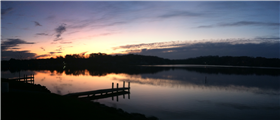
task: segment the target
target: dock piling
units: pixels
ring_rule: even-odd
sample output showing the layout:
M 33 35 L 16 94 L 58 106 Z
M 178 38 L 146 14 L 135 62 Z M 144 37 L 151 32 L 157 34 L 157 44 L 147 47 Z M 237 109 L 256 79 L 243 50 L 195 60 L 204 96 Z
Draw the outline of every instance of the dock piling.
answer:
M 27 83 L 27 75 L 24 75 L 24 82 Z
M 117 93 L 118 91 L 118 82 L 117 84 Z
M 125 81 L 123 81 L 123 88 L 125 88 Z M 124 90 L 123 89 L 123 91 L 124 91 Z

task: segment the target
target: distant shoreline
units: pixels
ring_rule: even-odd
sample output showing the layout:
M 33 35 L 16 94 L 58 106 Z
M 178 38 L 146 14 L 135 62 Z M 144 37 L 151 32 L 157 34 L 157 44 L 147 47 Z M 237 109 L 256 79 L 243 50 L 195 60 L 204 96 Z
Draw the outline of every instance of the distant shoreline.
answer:
M 61 57 L 45 59 L 33 59 L 25 60 L 11 59 L 7 61 L 1 61 L 1 70 L 16 69 L 66 69 L 64 68 L 77 69 L 99 67 L 104 67 L 119 68 L 124 66 L 127 67 L 143 65 L 180 65 L 184 64 L 193 65 L 197 65 L 206 66 L 204 65 L 213 66 L 229 67 L 258 68 L 280 68 L 280 58 L 270 58 L 256 57 L 240 56 L 236 57 L 230 56 L 202 56 L 194 58 L 183 59 L 175 60 L 166 59 L 154 56 L 135 55 L 133 54 L 115 56 L 103 54 L 98 55 L 86 58 L 87 57 L 76 55 L 66 55 L 65 57 Z
M 219 67 L 234 68 L 252 68 L 267 69 L 280 69 L 280 67 L 264 67 L 248 66 L 238 66 L 222 65 L 207 65 L 191 64 L 172 64 L 168 65 L 138 65 L 141 66 L 156 67 Z

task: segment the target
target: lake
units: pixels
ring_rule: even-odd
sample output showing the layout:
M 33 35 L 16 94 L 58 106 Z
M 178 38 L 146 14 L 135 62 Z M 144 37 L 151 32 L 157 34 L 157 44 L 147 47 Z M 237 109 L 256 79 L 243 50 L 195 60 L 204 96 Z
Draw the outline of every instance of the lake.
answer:
M 120 96 L 112 98 L 112 97 L 102 99 L 92 100 L 112 107 L 119 108 L 130 113 L 134 112 L 157 117 L 162 120 L 191 120 L 196 119 L 201 120 L 209 119 L 222 120 L 226 119 L 243 120 L 268 119 L 280 119 L 280 73 L 279 69 L 249 68 L 239 68 L 207 66 L 152 66 L 132 69 L 125 72 L 109 70 L 105 71 L 87 70 L 89 69 L 79 70 L 72 70 L 68 69 L 62 70 L 29 70 L 17 72 L 1 71 L 1 77 L 6 78 L 21 77 L 25 74 L 35 74 L 35 84 L 40 84 L 47 87 L 53 93 L 63 95 L 71 93 L 87 91 L 110 88 L 112 87 L 112 83 L 117 84 L 122 87 L 123 81 L 130 82 L 130 95 Z

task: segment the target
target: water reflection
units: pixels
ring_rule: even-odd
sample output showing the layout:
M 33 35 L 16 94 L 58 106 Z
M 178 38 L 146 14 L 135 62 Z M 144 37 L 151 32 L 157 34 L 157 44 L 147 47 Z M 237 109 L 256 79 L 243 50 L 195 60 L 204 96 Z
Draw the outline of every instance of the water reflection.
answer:
M 70 93 L 80 92 L 103 89 L 111 88 L 112 82 L 117 83 L 127 82 L 131 82 L 131 87 L 132 99 L 127 99 L 128 96 L 118 96 L 94 100 L 113 107 L 118 107 L 124 109 L 125 111 L 142 113 L 148 116 L 152 115 L 164 120 L 181 119 L 181 120 L 190 119 L 252 119 L 280 119 L 279 113 L 280 111 L 279 101 L 280 89 L 280 71 L 276 69 L 226 68 L 215 68 L 193 67 L 182 68 L 168 67 L 138 67 L 134 68 L 117 70 L 108 68 L 109 69 L 102 68 L 102 70 L 94 69 L 72 70 L 68 69 L 62 70 L 39 70 L 21 71 L 21 73 L 28 72 L 35 74 L 35 84 L 40 84 L 46 86 L 51 92 L 63 95 Z M 2 77 L 15 77 L 19 74 L 6 71 L 2 71 Z M 120 98 L 126 98 L 121 100 L 117 101 Z
M 77 69 L 73 70 L 69 69 L 61 70 L 41 70 L 37 72 L 31 70 L 23 71 L 19 73 L 10 73 L 10 75 L 8 71 L 2 71 L 2 77 L 12 78 L 16 77 L 20 74 L 28 74 L 47 73 L 51 76 L 54 76 L 57 82 L 52 84 L 56 92 L 57 93 L 62 94 L 63 88 L 66 86 L 72 86 L 72 84 L 68 83 L 58 85 L 62 80 L 61 76 L 65 75 L 76 76 L 92 76 L 105 77 L 111 74 L 116 74 L 117 76 L 113 77 L 112 80 L 123 81 L 135 83 L 140 84 L 146 84 L 158 86 L 174 87 L 177 88 L 183 87 L 207 89 L 237 90 L 240 91 L 248 91 L 259 94 L 279 95 L 280 84 L 279 79 L 280 73 L 279 69 L 262 69 L 240 68 L 213 68 L 195 67 L 180 67 L 176 68 L 172 67 L 136 67 L 135 69 L 123 70 L 115 72 L 111 69 L 100 71 L 95 70 L 97 69 L 83 69 L 81 70 Z M 43 81 L 47 78 L 45 76 L 39 80 Z M 126 71 L 130 71 L 127 74 Z
M 50 73 L 56 72 L 56 74 L 60 74 L 64 73 L 67 75 L 76 75 L 74 76 L 83 75 L 100 76 L 104 76 L 108 74 L 114 73 L 118 74 L 119 73 L 125 73 L 130 75 L 139 74 L 155 74 L 163 71 L 178 70 L 184 70 L 190 72 L 202 73 L 207 74 L 212 74 L 219 75 L 217 74 L 234 75 L 256 75 L 260 76 L 264 75 L 275 76 L 280 76 L 280 69 L 276 68 L 253 68 L 247 67 L 249 68 L 239 67 L 228 67 L 208 66 L 206 65 L 202 67 L 198 65 L 197 66 L 193 65 L 186 67 L 185 66 L 179 67 L 181 66 L 173 67 L 168 67 L 164 66 L 160 67 L 156 67 L 146 66 L 147 67 L 140 66 L 119 68 L 110 67 L 104 68 L 100 68 L 80 69 L 57 69 L 49 70 L 47 70 L 52 72 Z M 37 70 L 20 70 L 23 71 L 28 71 L 30 72 L 35 71 L 39 71 Z M 17 73 L 20 71 L 14 71 L 12 70 L 9 72 L 13 73 Z M 6 71 L 1 71 L 4 72 Z
M 91 96 L 87 95 L 79 97 L 79 99 L 86 100 L 96 100 L 106 98 L 112 98 L 112 101 L 114 101 L 114 97 L 118 103 L 119 99 L 119 96 L 123 96 L 123 99 L 125 99 L 126 94 L 129 100 L 130 98 L 130 92 L 123 91 L 125 92 L 123 92 L 114 93 L 110 94 L 106 94 L 94 96 Z
M 185 88 L 200 89 L 219 90 L 238 91 L 244 91 L 251 92 L 257 94 L 276 95 L 280 95 L 279 86 L 279 81 L 276 81 L 276 80 L 270 83 L 276 83 L 274 84 L 269 84 L 264 81 L 260 82 L 256 82 L 252 81 L 252 85 L 250 85 L 250 82 L 244 82 L 244 84 L 242 84 L 238 83 L 238 78 L 237 81 L 238 84 L 230 81 L 222 82 L 218 82 L 223 80 L 213 80 L 213 84 L 212 85 L 210 80 L 208 84 L 202 82 L 204 81 L 202 80 L 199 82 L 186 81 L 174 80 L 163 79 L 143 78 L 139 77 L 131 78 L 131 77 L 128 79 L 122 79 L 114 78 L 114 80 L 123 81 L 141 84 L 146 84 L 159 86 L 163 86 L 175 88 L 179 88 L 183 87 Z M 263 87 L 263 83 L 265 83 L 265 84 Z M 270 86 L 265 86 L 265 85 L 269 85 Z M 239 82 L 242 81 L 241 79 Z

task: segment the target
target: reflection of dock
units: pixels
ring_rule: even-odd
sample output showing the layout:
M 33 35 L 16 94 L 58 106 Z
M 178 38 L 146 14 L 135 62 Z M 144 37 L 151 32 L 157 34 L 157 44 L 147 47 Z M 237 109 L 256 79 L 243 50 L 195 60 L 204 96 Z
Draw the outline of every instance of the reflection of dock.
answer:
M 103 89 L 91 91 L 82 92 L 74 93 L 70 93 L 63 96 L 68 96 L 77 98 L 82 99 L 87 99 L 92 100 L 105 98 L 110 97 L 112 97 L 112 100 L 114 100 L 114 96 L 116 96 L 117 98 L 117 102 L 118 100 L 118 96 L 121 95 L 123 95 L 123 98 L 125 98 L 125 94 L 128 94 L 128 99 L 130 99 L 130 82 L 128 82 L 128 87 L 125 87 L 125 81 L 123 81 L 123 88 L 119 88 L 117 82 L 117 86 L 118 87 L 114 88 L 114 83 L 112 83 L 112 88 L 110 89 Z
M 10 79 L 8 80 L 20 81 L 25 83 L 29 83 L 34 84 L 34 74 L 29 75 L 31 76 L 26 75 L 25 74 L 23 78 L 20 78 Z

